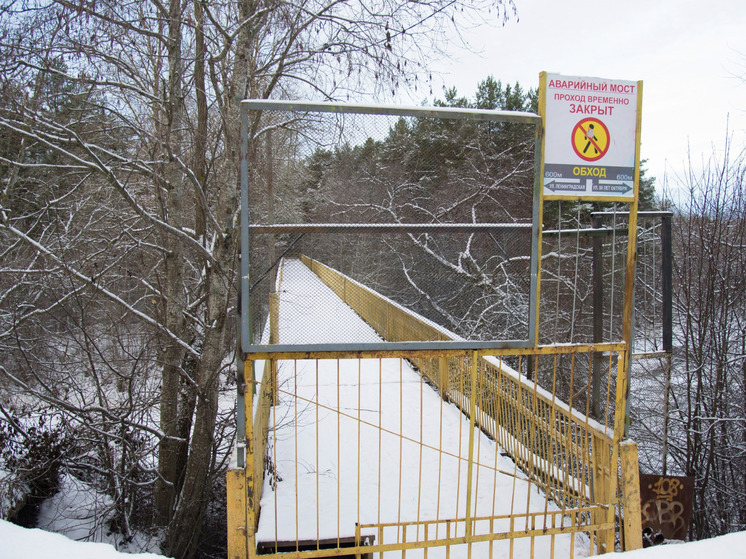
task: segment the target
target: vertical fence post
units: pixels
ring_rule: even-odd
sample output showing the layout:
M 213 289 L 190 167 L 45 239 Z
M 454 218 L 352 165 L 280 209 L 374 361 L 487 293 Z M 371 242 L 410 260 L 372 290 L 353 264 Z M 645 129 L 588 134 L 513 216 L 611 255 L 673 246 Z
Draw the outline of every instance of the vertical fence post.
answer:
M 254 542 L 254 516 L 252 503 L 253 481 L 253 440 L 252 423 L 254 383 L 253 364 L 244 360 L 242 383 L 239 374 L 238 399 L 237 407 L 243 407 L 243 413 L 239 410 L 238 417 L 243 419 L 243 423 L 237 426 L 237 441 L 245 440 L 243 468 L 229 471 L 226 477 L 228 505 L 228 546 L 229 558 L 244 559 L 248 557 L 249 548 Z M 240 112 L 240 186 L 241 192 L 240 225 L 241 232 L 240 243 L 240 349 L 245 352 L 251 342 L 251 323 L 249 293 L 249 152 L 249 134 L 248 107 L 241 103 Z
M 661 217 L 662 226 L 661 241 L 661 264 L 662 286 L 661 284 L 662 299 L 663 338 L 662 343 L 664 352 L 672 353 L 672 292 L 673 288 L 672 255 L 672 214 L 666 214 Z
M 243 468 L 230 469 L 226 475 L 227 509 L 227 530 L 228 558 L 233 559 L 247 559 L 254 556 L 256 521 L 258 509 L 258 501 L 254 492 L 255 464 L 253 422 L 252 412 L 254 391 L 252 387 L 247 387 L 243 392 L 244 405 L 247 411 L 245 415 L 246 445 L 246 462 Z M 244 364 L 244 377 L 253 379 L 253 362 L 246 360 Z
M 664 388 L 664 407 L 663 411 L 664 417 L 662 463 L 663 476 L 667 474 L 668 437 L 669 425 L 669 410 L 670 388 L 672 357 L 672 292 L 673 288 L 672 253 L 672 215 L 668 214 L 661 217 L 662 225 L 661 241 L 662 245 L 662 300 L 663 336 L 662 344 L 663 351 L 667 353 Z
M 477 352 L 475 350 L 472 354 L 471 380 L 470 401 L 470 421 L 469 444 L 469 451 L 467 477 L 467 489 L 465 519 L 465 534 L 467 542 L 471 540 L 472 532 L 471 520 L 472 490 L 475 436 L 476 400 L 478 365 L 479 361 Z
M 279 295 L 275 292 L 269 294 L 269 317 L 270 329 L 269 344 L 275 344 L 279 343 Z M 271 359 L 265 363 L 265 367 L 269 367 L 270 371 L 271 397 L 271 405 L 277 405 L 276 397 L 277 395 L 277 360 Z
M 253 467 L 251 450 L 253 441 L 246 437 L 246 448 L 236 446 L 237 459 L 243 460 L 226 472 L 227 524 L 227 554 L 229 559 L 248 559 L 248 544 L 249 526 L 247 497 L 248 497 L 247 485 L 249 472 L 253 472 Z M 246 407 L 246 399 L 250 402 L 253 398 L 253 393 L 251 387 L 240 388 L 238 398 L 248 412 L 239 417 L 243 422 L 238 431 L 245 433 L 245 428 L 251 421 L 252 407 Z M 243 364 L 243 376 L 251 372 L 245 360 Z M 245 451 L 249 452 L 248 457 Z M 243 456 L 238 455 L 239 451 Z
M 595 433 L 592 440 L 593 448 L 593 487 L 592 500 L 594 506 L 611 503 L 610 495 L 611 479 L 611 449 L 608 443 Z M 614 533 L 613 529 L 597 535 L 596 541 L 599 553 L 614 550 L 606 547 L 606 544 L 610 539 L 613 543 Z M 605 520 L 603 513 L 594 513 L 594 523 L 601 523 Z
M 634 196 L 629 207 L 627 252 L 625 266 L 624 295 L 624 304 L 622 320 L 622 338 L 626 346 L 622 353 L 623 357 L 621 365 L 617 367 L 617 376 L 615 402 L 614 445 L 612 453 L 611 498 L 615 498 L 617 493 L 618 473 L 618 463 L 620 455 L 620 445 L 623 439 L 627 434 L 628 421 L 627 410 L 629 395 L 629 377 L 631 366 L 631 359 L 634 347 L 633 326 L 635 275 L 637 254 L 637 237 L 640 171 L 640 151 L 639 132 L 641 125 L 642 82 L 637 81 L 638 95 L 637 125 L 638 135 L 635 149 Z M 614 519 L 613 508 L 610 508 L 610 520 Z M 610 544 L 614 544 L 613 539 Z
M 438 357 L 439 379 L 439 385 L 441 398 L 445 401 L 448 397 L 449 385 L 449 359 L 446 357 Z
M 612 446 L 608 495 L 609 499 L 608 522 L 613 523 L 615 519 L 615 504 L 618 491 L 618 474 L 620 445 L 624 436 L 626 420 L 626 408 L 628 384 L 628 375 L 631 352 L 628 345 L 620 354 L 617 364 L 617 378 L 615 392 L 615 408 L 613 442 Z M 614 531 L 610 530 L 605 543 L 607 552 L 614 551 L 615 544 Z
M 641 506 L 639 472 L 638 449 L 637 444 L 631 441 L 626 441 L 620 445 L 621 462 L 622 490 L 622 502 L 624 529 L 623 552 L 642 548 L 642 529 Z
M 355 539 L 354 543 L 356 548 L 356 553 L 355 555 L 356 559 L 361 559 L 361 554 L 359 550 L 361 543 L 361 530 L 360 525 L 357 521 L 355 524 Z
M 246 410 L 246 450 L 247 462 L 245 470 L 246 514 L 246 545 L 248 549 L 248 557 L 254 557 L 256 548 L 255 536 L 259 507 L 259 502 L 256 484 L 256 460 L 263 460 L 263 455 L 257 457 L 255 450 L 255 440 L 253 411 L 254 405 L 254 395 L 257 387 L 253 386 L 245 391 L 244 398 Z M 245 374 L 247 379 L 252 379 L 252 384 L 255 385 L 255 377 L 254 362 L 247 360 L 245 366 Z
M 603 343 L 603 238 L 597 234 L 593 239 L 593 257 L 592 261 L 593 277 L 593 343 Z M 601 391 L 603 363 L 601 355 L 597 352 L 593 352 L 592 384 L 592 413 L 595 419 L 599 419 L 602 413 L 601 406 Z M 600 229 L 602 224 L 601 216 L 594 215 L 592 224 L 594 229 Z
M 245 474 L 243 469 L 229 469 L 226 475 L 227 509 L 227 535 L 228 555 L 229 559 L 247 559 L 248 555 L 247 542 L 247 518 Z

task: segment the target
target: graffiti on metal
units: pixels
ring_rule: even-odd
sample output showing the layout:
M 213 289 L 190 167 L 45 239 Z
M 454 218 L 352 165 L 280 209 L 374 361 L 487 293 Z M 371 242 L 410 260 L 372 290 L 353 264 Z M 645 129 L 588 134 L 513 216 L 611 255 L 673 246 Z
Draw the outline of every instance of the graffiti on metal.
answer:
M 644 533 L 651 534 L 654 543 L 658 540 L 685 540 L 691 515 L 694 478 L 681 476 L 665 476 L 640 474 L 642 517 L 642 524 Z

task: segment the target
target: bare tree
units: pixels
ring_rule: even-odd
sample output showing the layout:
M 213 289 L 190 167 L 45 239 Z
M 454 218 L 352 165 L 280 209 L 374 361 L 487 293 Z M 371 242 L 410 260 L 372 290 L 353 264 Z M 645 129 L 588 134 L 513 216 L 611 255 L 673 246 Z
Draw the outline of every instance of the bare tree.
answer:
M 699 169 L 692 163 L 672 194 L 676 209 L 674 236 L 674 356 L 672 369 L 669 461 L 680 474 L 695 476 L 695 501 L 690 537 L 698 539 L 744 529 L 746 525 L 746 489 L 743 473 L 746 468 L 746 285 L 746 260 L 743 255 L 746 244 L 746 204 L 744 152 L 734 154 L 735 149 L 728 141 L 720 154 L 716 154 Z
M 157 444 L 158 464 L 141 479 L 116 475 L 111 479 L 154 488 L 154 519 L 166 529 L 165 552 L 181 558 L 193 555 L 199 543 L 213 479 L 221 464 L 218 393 L 232 355 L 238 230 L 238 101 L 244 97 L 311 96 L 332 99 L 374 89 L 385 94 L 429 84 L 424 56 L 443 46 L 448 32 L 483 16 L 503 20 L 512 2 L 393 1 L 223 2 L 175 0 L 165 2 L 53 1 L 7 3 L 0 12 L 0 56 L 2 71 L 0 122 L 4 138 L 0 156 L 3 310 L 0 341 L 13 357 L 3 371 L 5 381 L 78 418 L 78 422 L 103 436 L 99 460 L 105 460 L 105 449 L 125 440 L 103 424 L 145 434 L 149 453 Z M 87 378 L 102 385 L 95 400 L 71 403 L 51 380 L 61 375 L 78 386 Z M 125 385 L 113 412 L 108 383 Z M 74 352 L 60 352 L 58 345 L 70 337 L 76 340 Z M 157 419 L 145 414 L 157 404 Z M 252 135 L 264 129 L 255 121 Z

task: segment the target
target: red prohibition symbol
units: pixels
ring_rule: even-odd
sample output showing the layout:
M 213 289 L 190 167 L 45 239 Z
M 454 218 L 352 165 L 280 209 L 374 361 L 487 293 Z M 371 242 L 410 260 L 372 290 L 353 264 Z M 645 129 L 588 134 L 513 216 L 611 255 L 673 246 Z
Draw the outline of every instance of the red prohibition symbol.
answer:
M 610 144 L 610 136 L 609 131 L 605 124 L 600 120 L 596 118 L 585 118 L 577 123 L 573 129 L 571 136 L 571 140 L 574 151 L 583 160 L 592 162 L 601 159 L 608 151 Z

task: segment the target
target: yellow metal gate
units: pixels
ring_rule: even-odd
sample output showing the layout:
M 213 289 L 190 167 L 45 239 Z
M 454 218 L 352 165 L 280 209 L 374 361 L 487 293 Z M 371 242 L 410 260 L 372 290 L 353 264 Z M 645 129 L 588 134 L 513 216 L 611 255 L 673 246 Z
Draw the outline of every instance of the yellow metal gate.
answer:
M 399 556 L 570 557 L 612 550 L 621 532 L 615 521 L 621 501 L 633 507 L 636 470 L 624 469 L 631 478 L 628 491 L 620 493 L 614 464 L 619 460 L 620 436 L 614 437 L 614 413 L 623 402 L 624 344 L 564 345 L 494 351 L 443 351 L 372 354 L 274 354 L 246 362 L 246 378 L 261 378 L 256 391 L 245 390 L 246 410 L 256 410 L 252 420 L 247 420 L 247 468 L 229 471 L 230 556 L 315 557 L 385 553 Z M 304 258 L 305 264 L 369 325 L 377 323 L 377 334 L 388 340 L 411 339 L 413 329 L 424 339 L 443 339 L 443 331 L 321 264 Z M 604 371 L 606 404 L 603 418 L 590 418 L 590 383 L 594 363 L 600 360 Z M 272 306 L 272 324 L 282 323 L 283 306 L 299 304 L 290 289 L 281 289 Z

